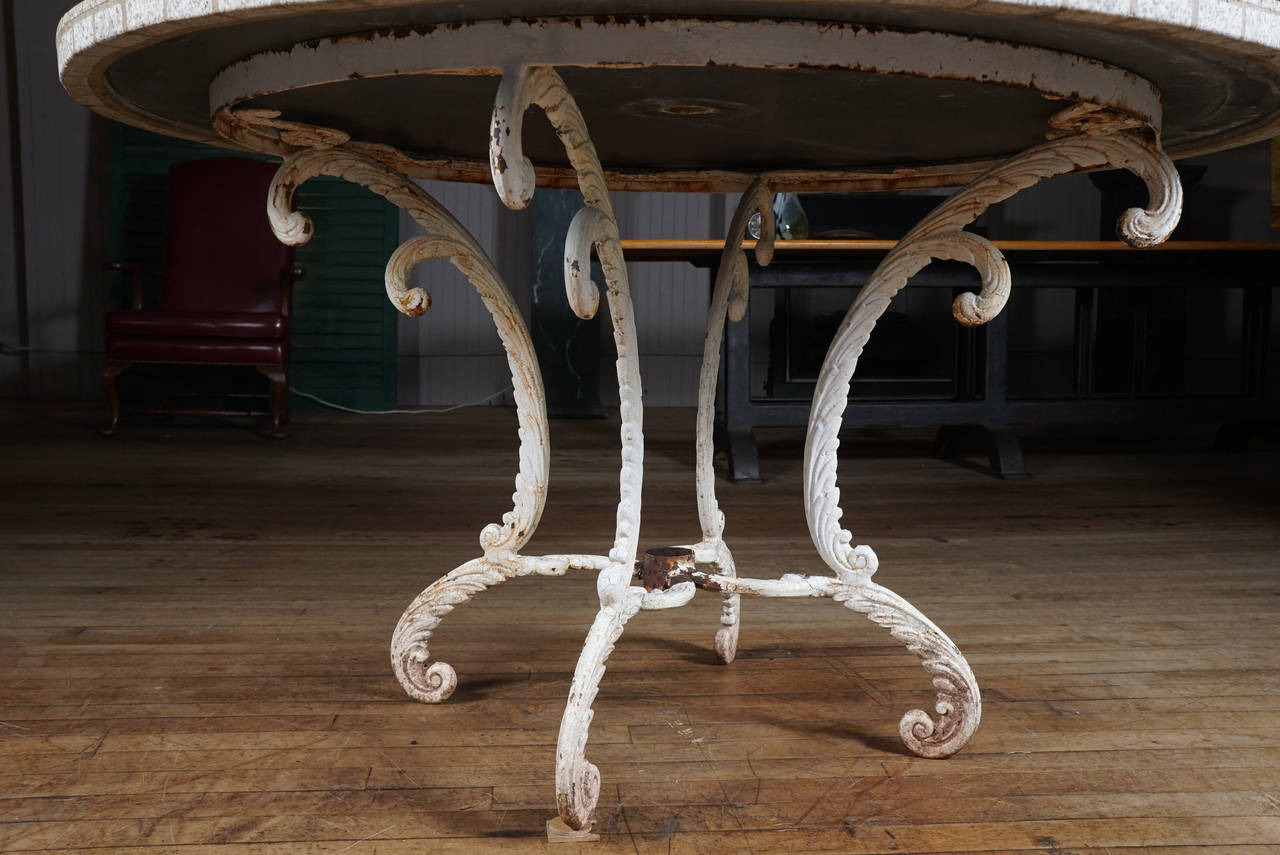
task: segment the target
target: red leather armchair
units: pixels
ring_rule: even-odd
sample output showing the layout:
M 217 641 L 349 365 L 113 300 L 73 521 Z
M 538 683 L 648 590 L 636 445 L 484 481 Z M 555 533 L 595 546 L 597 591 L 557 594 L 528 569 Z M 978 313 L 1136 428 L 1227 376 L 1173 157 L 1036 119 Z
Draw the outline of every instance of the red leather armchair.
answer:
M 115 377 L 136 363 L 252 366 L 272 381 L 272 434 L 281 437 L 288 404 L 287 362 L 289 353 L 291 285 L 302 273 L 293 266 L 293 249 L 276 241 L 265 215 L 269 186 L 277 168 L 275 164 L 240 158 L 216 158 L 177 164 L 169 170 L 167 231 L 163 271 L 151 271 L 134 264 L 108 264 L 108 268 L 132 272 L 132 308 L 107 312 L 106 363 L 102 374 L 112 420 L 104 432 L 112 434 L 118 429 L 120 406 Z M 159 306 L 153 309 L 143 307 L 142 276 L 150 271 L 162 276 Z

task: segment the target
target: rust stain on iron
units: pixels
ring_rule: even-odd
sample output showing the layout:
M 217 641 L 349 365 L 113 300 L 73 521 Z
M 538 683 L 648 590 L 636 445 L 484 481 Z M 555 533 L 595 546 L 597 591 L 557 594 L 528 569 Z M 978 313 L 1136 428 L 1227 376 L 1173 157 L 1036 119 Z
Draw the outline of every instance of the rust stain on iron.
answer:
M 660 547 L 647 550 L 642 559 L 636 562 L 636 577 L 641 580 L 646 591 L 667 590 L 676 585 L 685 582 L 693 582 L 696 587 L 713 592 L 720 592 L 722 587 L 707 574 L 697 569 L 697 564 L 692 550 L 684 547 Z

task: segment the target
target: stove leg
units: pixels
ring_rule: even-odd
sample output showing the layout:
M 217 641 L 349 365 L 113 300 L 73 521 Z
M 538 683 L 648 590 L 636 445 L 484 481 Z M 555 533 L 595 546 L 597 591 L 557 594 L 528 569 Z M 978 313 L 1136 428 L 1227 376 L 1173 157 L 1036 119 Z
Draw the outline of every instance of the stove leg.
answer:
M 1020 442 L 1015 431 L 1007 426 L 971 425 L 945 425 L 939 428 L 934 444 L 934 455 L 939 459 L 957 459 L 973 454 L 979 454 L 988 458 L 989 474 L 999 479 L 1020 480 L 1031 477 L 1026 470 Z
M 731 480 L 736 483 L 758 484 L 762 482 L 759 466 L 758 446 L 753 428 L 724 429 L 725 446 Z

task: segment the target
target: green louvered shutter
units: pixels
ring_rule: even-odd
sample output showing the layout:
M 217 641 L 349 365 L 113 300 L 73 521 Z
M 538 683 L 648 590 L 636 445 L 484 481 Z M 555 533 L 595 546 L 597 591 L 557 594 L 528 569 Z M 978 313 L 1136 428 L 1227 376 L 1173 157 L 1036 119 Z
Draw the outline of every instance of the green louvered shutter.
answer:
M 313 218 L 317 230 L 309 243 L 296 250 L 295 262 L 306 270 L 306 277 L 294 286 L 290 386 L 342 405 L 358 409 L 390 409 L 396 406 L 397 316 L 386 297 L 383 282 L 385 265 L 398 243 L 399 212 L 381 197 L 343 180 L 320 177 L 307 182 L 299 192 L 298 207 Z M 168 167 L 176 162 L 208 157 L 236 156 L 234 152 L 184 141 L 117 124 L 113 126 L 110 246 L 112 259 L 158 264 L 162 263 Z M 122 275 L 112 286 L 112 305 L 128 305 L 128 284 Z M 290 404 L 295 411 L 315 410 L 320 406 L 296 394 Z

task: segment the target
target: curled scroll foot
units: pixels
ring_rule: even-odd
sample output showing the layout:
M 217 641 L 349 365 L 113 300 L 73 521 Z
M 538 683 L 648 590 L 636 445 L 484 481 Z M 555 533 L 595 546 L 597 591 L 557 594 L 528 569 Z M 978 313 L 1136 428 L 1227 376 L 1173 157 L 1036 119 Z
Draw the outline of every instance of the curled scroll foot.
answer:
M 718 663 L 726 665 L 731 664 L 736 656 L 739 634 L 739 625 L 723 627 L 717 631 L 714 642 L 714 648 Z
M 441 621 L 457 606 L 467 602 L 481 592 L 520 574 L 519 565 L 496 562 L 481 558 L 467 562 L 434 582 L 419 594 L 402 615 L 393 633 L 391 645 L 391 663 L 396 677 L 408 695 L 422 702 L 438 703 L 451 696 L 457 686 L 457 674 L 449 664 L 438 661 L 430 664 L 429 645 L 432 636 Z
M 421 702 L 428 703 L 439 703 L 449 698 L 454 692 L 458 683 L 455 668 L 441 661 L 428 664 L 426 659 L 418 659 L 412 651 L 405 654 L 395 668 L 396 677 L 408 695 Z
M 570 787 L 557 793 L 558 808 L 561 819 L 573 830 L 582 830 L 588 827 L 600 794 L 600 776 L 598 767 L 583 758 L 577 762 L 572 770 Z
M 731 664 L 737 655 L 741 615 L 741 594 L 734 592 L 724 592 L 722 596 L 721 626 L 714 639 L 714 652 L 719 663 L 725 665 Z M 731 552 L 722 540 L 718 545 L 718 556 L 713 566 L 717 573 L 730 578 L 737 578 L 736 566 Z
M 962 749 L 977 728 L 980 713 L 970 697 L 955 696 L 947 700 L 940 700 L 936 707 L 938 715 L 937 721 L 921 709 L 909 710 L 899 722 L 899 734 L 904 744 L 912 753 L 925 758 L 936 759 L 949 757 Z
M 919 756 L 927 758 L 942 758 L 950 756 L 963 748 L 978 727 L 981 717 L 981 694 L 973 673 L 961 651 L 941 629 L 900 595 L 871 581 L 870 576 L 877 562 L 869 548 L 859 545 L 853 552 L 867 557 L 869 572 L 864 576 L 847 572 L 833 591 L 833 598 L 851 610 L 861 613 L 886 630 L 920 659 L 938 693 L 935 707 L 936 719 L 921 709 L 909 710 L 900 721 L 899 733 L 907 749 Z

